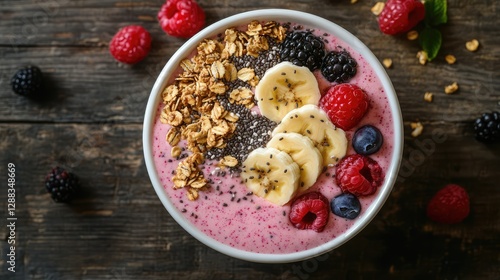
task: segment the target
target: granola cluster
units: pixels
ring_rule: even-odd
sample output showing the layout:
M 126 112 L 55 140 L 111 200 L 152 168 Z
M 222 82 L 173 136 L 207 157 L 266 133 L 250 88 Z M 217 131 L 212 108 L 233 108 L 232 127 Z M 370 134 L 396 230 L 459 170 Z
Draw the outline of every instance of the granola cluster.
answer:
M 164 106 L 161 112 L 160 121 L 171 126 L 166 136 L 166 140 L 172 148 L 173 156 L 179 154 L 178 144 L 185 139 L 187 149 L 192 153 L 180 162 L 173 178 L 174 188 L 187 188 L 188 198 L 193 201 L 199 197 L 198 191 L 208 187 L 208 182 L 199 167 L 204 160 L 205 152 L 213 148 L 224 148 L 235 131 L 239 117 L 234 113 L 226 110 L 217 100 L 217 96 L 227 94 L 230 102 L 243 105 L 251 109 L 254 105 L 254 96 L 252 90 L 245 88 L 238 88 L 228 92 L 229 88 L 228 83 L 240 80 L 255 88 L 260 79 L 255 74 L 254 69 L 248 68 L 237 69 L 235 65 L 231 62 L 231 58 L 246 55 L 257 57 L 260 53 L 269 49 L 269 38 L 280 42 L 286 37 L 286 28 L 273 21 L 263 23 L 253 20 L 244 31 L 233 28 L 226 29 L 223 36 L 213 39 L 205 39 L 198 44 L 196 53 L 192 58 L 183 60 L 180 65 L 184 71 L 176 77 L 174 82 L 166 87 L 162 93 L 162 98 Z M 234 166 L 239 162 L 233 157 L 228 156 L 222 159 L 219 164 L 223 166 Z

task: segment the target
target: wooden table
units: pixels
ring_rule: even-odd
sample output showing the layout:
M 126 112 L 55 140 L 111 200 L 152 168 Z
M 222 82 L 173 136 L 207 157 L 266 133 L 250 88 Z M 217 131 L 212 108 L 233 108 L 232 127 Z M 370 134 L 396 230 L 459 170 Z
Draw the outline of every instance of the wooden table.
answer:
M 500 145 L 488 146 L 474 140 L 472 121 L 484 112 L 500 109 L 500 33 L 497 1 L 473 0 L 449 0 L 449 22 L 440 28 L 444 39 L 442 50 L 434 61 L 422 67 L 416 59 L 418 44 L 405 38 L 384 35 L 379 32 L 375 16 L 369 11 L 376 1 L 296 1 L 267 0 L 199 1 L 206 12 L 208 24 L 237 13 L 262 8 L 290 8 L 312 13 L 336 22 L 360 38 L 380 59 L 391 58 L 394 64 L 388 71 L 398 95 L 405 124 L 405 145 L 400 179 L 383 209 L 365 230 L 343 246 L 317 259 L 289 264 L 257 264 L 227 257 L 203 245 L 184 231 L 165 210 L 152 188 L 144 163 L 141 137 L 143 116 L 147 100 L 156 76 L 169 58 L 184 41 L 167 36 L 159 27 L 155 16 L 163 1 L 53 0 L 41 1 L 3 0 L 0 7 L 0 97 L 0 160 L 3 189 L 0 193 L 2 250 L 0 279 L 377 279 L 500 279 L 500 185 Z M 454 225 L 441 225 L 430 221 L 425 214 L 425 207 L 432 194 L 448 183 L 462 184 L 468 191 L 471 199 L 471 214 L 464 222 Z M 119 28 L 129 24 L 141 24 L 150 31 L 154 40 L 150 54 L 143 62 L 131 67 L 123 67 L 115 62 L 108 52 L 108 42 Z M 54 203 L 43 188 L 44 175 L 55 165 L 64 166 L 80 176 L 84 192 L 70 205 Z M 8 82 L 16 69 L 26 64 L 38 65 L 50 81 L 50 97 L 38 103 L 14 94 Z M 15 274 L 9 271 L 8 256 L 10 252 L 7 207 L 7 167 L 10 162 L 16 165 Z M 410 122 L 420 121 L 425 128 L 418 138 L 411 137 Z M 476 38 L 481 44 L 477 52 L 466 51 L 465 42 Z M 451 95 L 444 94 L 444 86 L 458 82 L 459 90 Z M 444 59 L 445 54 L 455 54 L 458 63 L 449 66 Z M 432 104 L 423 100 L 424 92 L 434 92 Z

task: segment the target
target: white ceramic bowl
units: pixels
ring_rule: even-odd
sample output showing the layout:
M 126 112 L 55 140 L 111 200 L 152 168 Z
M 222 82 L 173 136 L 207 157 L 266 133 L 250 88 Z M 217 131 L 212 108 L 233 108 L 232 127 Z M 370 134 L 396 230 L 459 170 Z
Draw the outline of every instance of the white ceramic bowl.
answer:
M 178 49 L 176 53 L 172 56 L 159 75 L 152 89 L 145 113 L 143 132 L 143 146 L 146 166 L 153 186 L 159 198 L 172 217 L 189 233 L 198 240 L 210 247 L 224 254 L 237 258 L 250 261 L 266 263 L 279 263 L 299 261 L 320 255 L 338 247 L 356 235 L 371 221 L 381 208 L 388 197 L 396 180 L 402 154 L 403 138 L 403 131 L 401 113 L 396 94 L 388 76 L 378 60 L 368 48 L 356 37 L 341 27 L 327 20 L 311 14 L 291 10 L 275 9 L 265 9 L 241 13 L 221 20 L 207 27 L 194 36 Z M 385 172 L 385 180 L 372 204 L 366 209 L 364 214 L 357 219 L 353 226 L 344 233 L 328 242 L 314 248 L 298 252 L 283 254 L 270 254 L 250 252 L 234 248 L 219 242 L 206 235 L 186 220 L 169 199 L 156 171 L 153 156 L 153 128 L 157 109 L 161 101 L 161 93 L 180 62 L 190 53 L 202 39 L 214 36 L 224 31 L 227 27 L 238 26 L 248 23 L 252 20 L 272 20 L 280 22 L 291 22 L 323 30 L 338 37 L 362 55 L 371 66 L 381 81 L 384 89 L 387 94 L 389 106 L 393 116 L 394 142 L 394 149 L 389 167 Z

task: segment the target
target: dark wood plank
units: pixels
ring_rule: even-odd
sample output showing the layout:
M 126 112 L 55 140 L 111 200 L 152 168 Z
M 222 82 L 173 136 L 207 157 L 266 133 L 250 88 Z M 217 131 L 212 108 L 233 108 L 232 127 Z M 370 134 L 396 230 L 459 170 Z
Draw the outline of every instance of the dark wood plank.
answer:
M 38 47 L 34 52 L 32 48 L 4 49 L 6 63 L 1 65 L 2 80 L 5 84 L 0 93 L 4 101 L 1 106 L 1 120 L 16 121 L 101 122 L 142 122 L 144 112 L 148 97 L 157 75 L 173 52 L 173 48 L 158 49 L 138 65 L 132 66 L 125 66 L 114 61 L 106 48 L 96 48 L 74 47 L 60 48 Z M 13 73 L 21 66 L 33 63 L 39 65 L 47 79 L 47 92 L 48 98 L 40 102 L 24 98 L 13 93 L 8 84 Z

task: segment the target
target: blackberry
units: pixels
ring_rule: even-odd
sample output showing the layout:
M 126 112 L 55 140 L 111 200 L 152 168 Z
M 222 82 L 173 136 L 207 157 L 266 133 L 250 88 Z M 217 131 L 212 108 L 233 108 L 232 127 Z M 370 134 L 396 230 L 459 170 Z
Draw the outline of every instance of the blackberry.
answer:
M 306 66 L 312 71 L 321 67 L 322 60 L 325 53 L 323 40 L 309 32 L 289 32 L 285 38 L 281 46 L 280 55 L 282 61 L 288 61 L 299 66 Z
M 352 58 L 348 52 L 344 51 L 339 52 L 334 51 L 330 52 L 324 57 L 321 68 L 321 72 L 326 79 L 331 82 L 344 83 L 351 79 L 357 72 L 357 62 Z
M 63 168 L 59 167 L 54 167 L 49 174 L 45 177 L 45 186 L 47 190 L 51 195 L 52 199 L 56 202 L 66 202 L 70 201 L 74 197 L 77 192 L 79 188 L 79 182 L 78 178 L 74 174 L 67 171 Z
M 11 85 L 14 92 L 20 95 L 30 97 L 37 97 L 41 93 L 43 86 L 43 75 L 40 69 L 36 66 L 26 66 L 26 67 L 19 69 L 11 79 Z
M 485 113 L 480 117 L 476 119 L 474 124 L 474 128 L 476 135 L 476 140 L 483 142 L 498 142 L 500 139 L 500 112 L 495 111 L 491 113 Z

